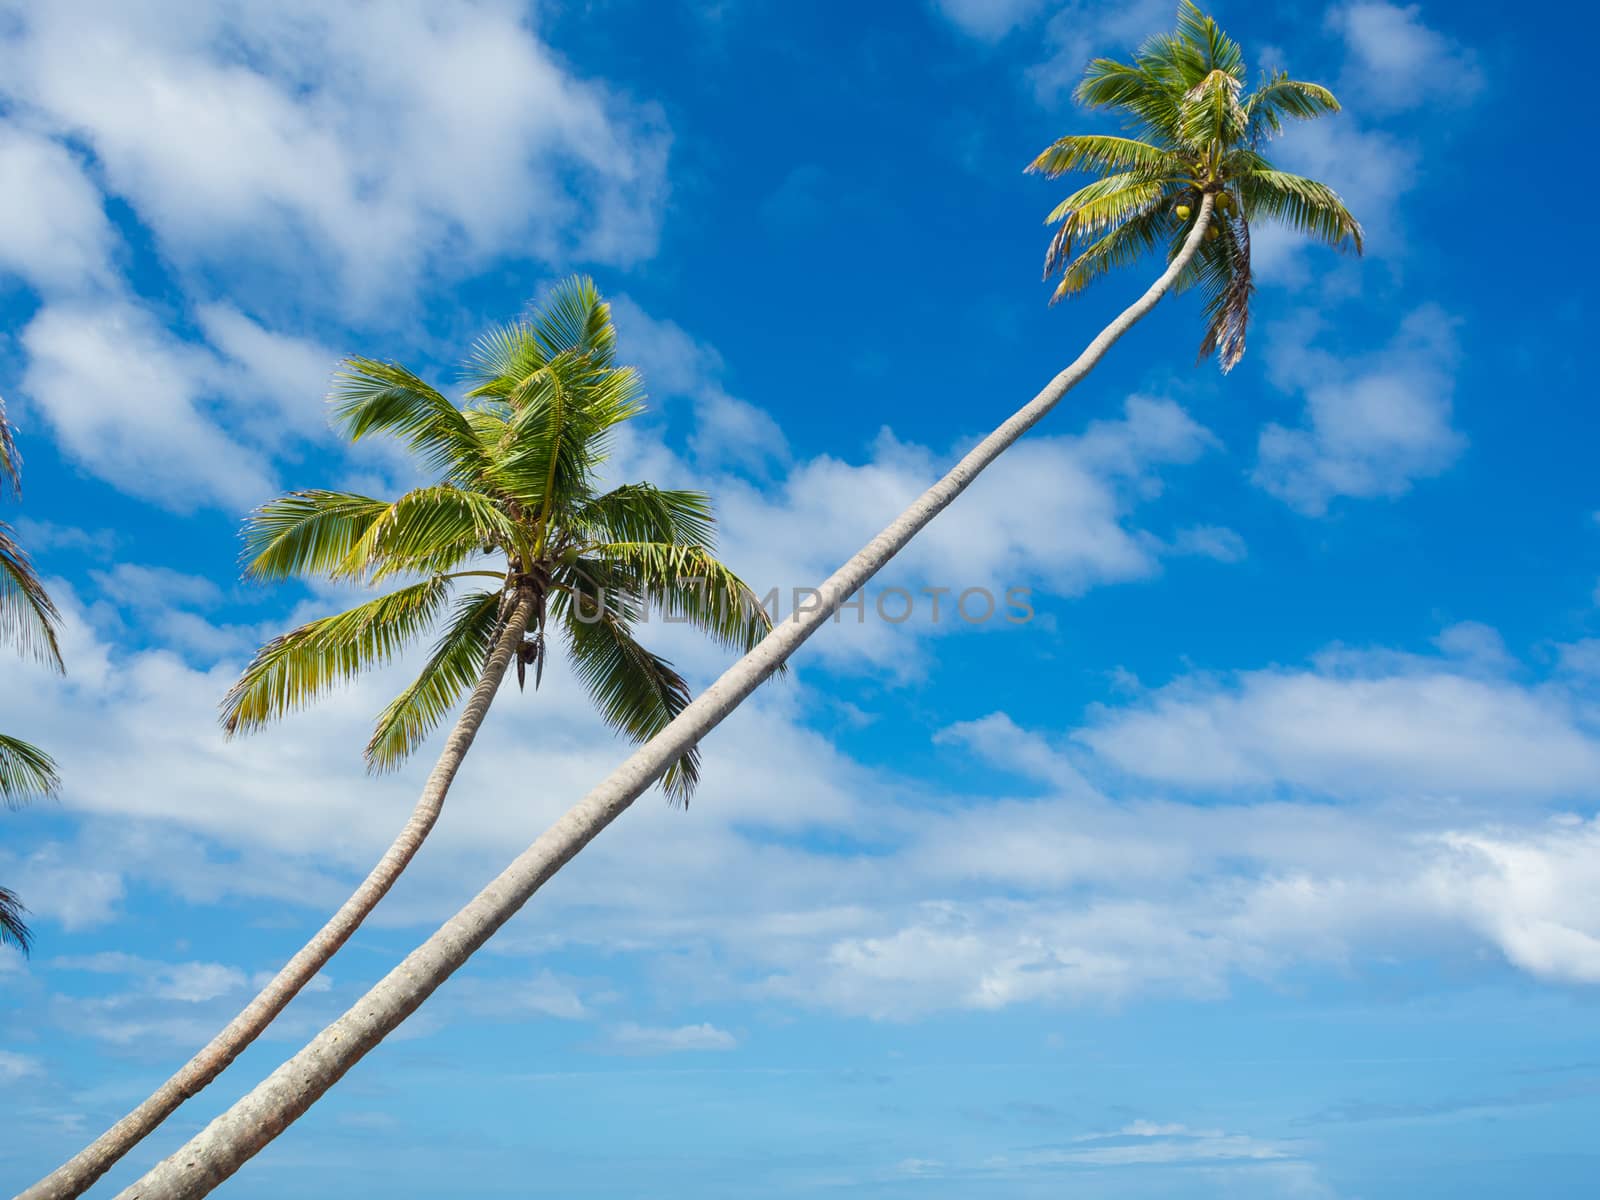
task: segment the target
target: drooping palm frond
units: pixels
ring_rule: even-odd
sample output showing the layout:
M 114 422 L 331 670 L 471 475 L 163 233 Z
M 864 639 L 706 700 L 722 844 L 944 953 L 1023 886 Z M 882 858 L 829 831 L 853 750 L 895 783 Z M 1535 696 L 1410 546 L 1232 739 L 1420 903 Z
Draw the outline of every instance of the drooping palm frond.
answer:
M 442 720 L 471 688 L 489 656 L 499 622 L 501 591 L 475 591 L 457 599 L 452 617 L 441 632 L 431 654 L 416 679 L 380 714 L 364 754 L 370 770 L 383 771 L 397 767 Z
M 59 775 L 55 764 L 51 757 L 33 745 L 11 736 L 0 734 L 0 803 L 9 808 L 18 807 L 35 798 L 55 796 L 59 788 Z
M 658 488 L 644 483 L 619 486 L 577 507 L 572 514 L 570 525 L 584 540 L 599 542 L 659 542 L 700 546 L 709 551 L 715 544 L 715 524 L 710 497 L 700 491 Z
M 14 496 L 21 496 L 21 473 L 22 459 L 15 443 L 14 429 L 7 418 L 4 401 L 0 397 L 0 481 L 9 486 Z
M 1130 265 L 1158 246 L 1172 226 L 1171 218 L 1164 208 L 1152 206 L 1149 210 L 1124 222 L 1078 253 L 1062 271 L 1060 281 L 1052 296 L 1052 303 L 1082 291 L 1098 277 L 1116 268 Z
M 27 910 L 15 893 L 4 887 L 0 887 L 0 944 L 12 944 L 18 947 L 25 956 L 31 951 L 32 933 L 24 918 Z
M 665 620 L 688 623 L 725 647 L 743 653 L 753 648 L 771 629 L 770 617 L 750 588 L 735 573 L 699 546 L 656 542 L 632 542 L 593 546 L 573 564 L 572 571 L 606 581 L 611 587 L 626 590 L 660 611 Z
M 500 500 L 481 491 L 445 484 L 417 488 L 402 495 L 375 521 L 350 553 L 352 564 L 364 564 L 364 570 L 350 572 L 376 582 L 398 575 L 439 574 L 452 570 L 475 554 L 486 554 L 496 550 L 518 550 L 522 534 Z
M 9 525 L 0 521 L 0 642 L 10 643 L 25 656 L 47 663 L 59 671 L 64 670 L 57 632 L 60 613 L 46 591 L 29 558 L 16 541 Z
M 1202 247 L 1203 285 L 1206 290 L 1205 312 L 1208 318 L 1207 330 L 1198 350 L 1197 362 L 1216 353 L 1223 373 L 1230 371 L 1242 358 L 1245 350 L 1250 301 L 1255 288 L 1251 266 L 1248 221 L 1237 218 L 1218 222 L 1219 238 Z
M 449 599 L 449 581 L 432 579 L 383 595 L 336 615 L 320 618 L 276 638 L 261 648 L 226 696 L 222 706 L 223 725 L 229 736 L 252 729 L 307 705 L 335 685 L 388 662 L 426 631 Z
M 1359 254 L 1363 249 L 1363 230 L 1334 191 L 1323 184 L 1297 175 L 1271 169 L 1258 169 L 1242 177 L 1238 185 L 1247 219 L 1273 218 L 1303 234 L 1314 237 L 1337 249 L 1350 244 Z
M 1171 156 L 1167 151 L 1138 139 L 1100 135 L 1070 135 L 1059 139 L 1034 159 L 1027 169 L 1051 179 L 1073 171 L 1096 170 L 1116 172 L 1140 171 L 1149 174 L 1160 174 L 1170 168 Z
M 562 623 L 574 671 L 607 724 L 636 742 L 647 741 L 667 725 L 690 701 L 693 693 L 669 662 L 645 648 L 633 636 L 625 621 L 609 610 L 588 610 L 593 619 L 586 621 L 578 606 L 567 606 Z M 662 786 L 671 800 L 686 805 L 699 777 L 699 749 L 694 747 L 672 765 L 662 777 Z
M 1307 120 L 1339 112 L 1340 105 L 1330 90 L 1317 84 L 1295 80 L 1280 71 L 1268 77 L 1257 90 L 1247 98 L 1244 105 L 1253 143 L 1281 132 L 1284 117 Z
M 1176 30 L 1147 39 L 1130 62 L 1095 59 L 1074 94 L 1087 107 L 1121 112 L 1130 136 L 1077 135 L 1060 138 L 1026 168 L 1053 178 L 1079 170 L 1099 175 L 1054 207 L 1046 222 L 1057 226 L 1045 254 L 1045 277 L 1061 274 L 1051 302 L 1079 292 L 1113 267 L 1128 265 L 1146 253 L 1181 245 L 1208 194 L 1216 199 L 1202 251 L 1179 279 L 1179 288 L 1204 283 L 1207 325 L 1202 354 L 1215 353 L 1224 372 L 1232 368 L 1243 353 L 1254 281 L 1250 261 L 1250 223 L 1272 219 L 1339 249 L 1363 250 L 1362 230 L 1332 188 L 1276 169 L 1260 154 L 1260 145 L 1281 130 L 1286 119 L 1305 120 L 1340 111 L 1329 89 L 1276 73 L 1264 77 L 1258 90 L 1246 95 L 1242 49 L 1189 0 L 1181 0 Z
M 273 581 L 315 575 L 335 579 L 365 574 L 365 565 L 353 569 L 352 553 L 380 518 L 391 509 L 391 503 L 353 493 L 319 490 L 290 492 L 259 507 L 247 517 L 242 531 L 245 576 L 258 581 Z

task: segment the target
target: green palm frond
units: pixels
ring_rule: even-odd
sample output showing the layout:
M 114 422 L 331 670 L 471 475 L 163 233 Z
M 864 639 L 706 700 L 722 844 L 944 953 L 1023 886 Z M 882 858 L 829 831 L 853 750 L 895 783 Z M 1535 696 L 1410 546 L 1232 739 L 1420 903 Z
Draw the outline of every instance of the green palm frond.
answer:
M 521 531 L 497 498 L 476 490 L 445 484 L 417 488 L 402 495 L 375 521 L 351 551 L 352 576 L 363 575 L 373 583 L 396 575 L 439 574 L 452 570 L 473 555 L 498 549 L 516 551 L 520 548 Z
M 530 327 L 534 337 L 544 345 L 549 356 L 572 353 L 589 357 L 597 366 L 610 367 L 612 363 L 616 339 L 609 306 L 602 298 L 592 278 L 579 275 L 560 282 L 547 295 Z
M 524 382 L 563 355 L 585 359 L 595 368 L 604 369 L 614 366 L 615 334 L 608 305 L 602 300 L 592 279 L 584 276 L 567 279 L 552 289 L 541 308 L 530 317 L 492 329 L 476 342 L 465 375 L 474 385 L 468 396 L 508 399 Z
M 508 426 L 509 450 L 498 457 L 487 475 L 488 482 L 542 517 L 563 512 L 591 497 L 596 473 L 608 454 L 611 429 L 643 412 L 640 378 L 629 368 L 596 368 L 581 358 L 564 355 L 551 360 L 548 366 L 511 395 L 516 411 Z
M 302 576 L 321 576 L 335 579 L 363 575 L 367 568 L 366 562 L 352 563 L 352 555 L 376 523 L 392 508 L 388 502 L 353 493 L 322 490 L 306 490 L 289 493 L 259 507 L 247 517 L 242 532 L 245 576 L 256 580 L 273 581 Z
M 1152 207 L 1109 232 L 1080 252 L 1062 272 L 1061 278 L 1050 301 L 1054 303 L 1067 296 L 1079 293 L 1100 276 L 1116 268 L 1132 264 L 1159 245 L 1165 233 L 1173 228 L 1173 220 L 1163 207 Z
M 690 490 L 661 489 L 644 483 L 621 486 L 594 498 L 575 509 L 570 525 L 585 541 L 656 542 L 699 546 L 709 550 L 714 545 L 715 523 L 710 498 L 706 493 Z
M 450 586 L 447 580 L 431 579 L 376 598 L 337 615 L 316 619 L 263 645 L 222 703 L 222 725 L 229 735 L 250 731 L 308 704 L 335 685 L 389 661 L 427 630 L 448 600 Z
M 20 806 L 34 798 L 55 796 L 59 788 L 59 777 L 55 763 L 49 755 L 31 744 L 0 733 L 0 802 L 11 809 Z
M 12 944 L 18 947 L 25 956 L 31 951 L 32 933 L 24 918 L 27 910 L 15 893 L 4 887 L 0 887 L 0 944 Z
M 1339 112 L 1341 107 L 1332 92 L 1323 86 L 1291 79 L 1281 71 L 1266 80 L 1245 102 L 1244 107 L 1255 141 L 1281 132 L 1284 117 L 1307 120 Z
M 570 567 L 572 573 L 612 589 L 629 592 L 659 610 L 665 619 L 690 624 L 725 647 L 744 653 L 753 648 L 771 629 L 770 618 L 751 589 L 734 572 L 701 547 L 668 543 L 637 542 L 596 545 Z
M 646 741 L 664 728 L 693 698 L 689 686 L 668 661 L 652 653 L 635 640 L 626 622 L 607 610 L 587 610 L 594 619 L 585 621 L 576 606 L 567 606 L 562 623 L 575 674 L 589 694 L 605 723 L 637 743 Z M 699 777 L 699 749 L 694 747 L 667 769 L 660 782 L 670 799 L 686 806 Z
M 0 641 L 11 643 L 27 656 L 63 671 L 57 632 L 60 614 L 44 587 L 26 553 L 14 539 L 10 526 L 0 521 Z
M 1208 319 L 1207 330 L 1198 350 L 1197 362 L 1217 353 L 1222 373 L 1228 373 L 1242 358 L 1245 350 L 1251 298 L 1254 291 L 1248 222 L 1237 218 L 1217 222 L 1220 237 L 1203 247 L 1198 259 L 1203 265 L 1203 284 L 1207 293 L 1204 309 Z
M 1124 113 L 1129 127 L 1150 134 L 1147 139 L 1159 145 L 1164 142 L 1170 145 L 1176 144 L 1182 113 L 1181 95 L 1163 84 L 1146 61 L 1127 64 L 1102 57 L 1091 62 L 1074 94 L 1079 103 L 1093 109 L 1117 109 Z
M 491 651 L 499 621 L 502 592 L 496 590 L 467 593 L 456 601 L 454 613 L 444 628 L 417 678 L 381 714 L 364 753 L 369 769 L 377 772 L 396 768 L 449 713 L 462 696 L 472 688 Z
M 15 442 L 14 429 L 7 418 L 4 400 L 0 397 L 0 477 L 10 488 L 14 496 L 21 496 L 21 472 L 22 460 Z
M 1221 71 L 1240 81 L 1244 78 L 1243 58 L 1240 46 L 1223 32 L 1214 19 L 1204 13 L 1190 0 L 1180 0 L 1178 15 L 1178 36 L 1187 46 L 1195 48 L 1201 55 L 1202 69 L 1208 72 Z
M 1082 238 L 1097 236 L 1131 220 L 1154 214 L 1165 205 L 1169 196 L 1177 189 L 1173 180 L 1151 179 L 1123 173 L 1095 181 L 1072 194 L 1052 211 L 1046 221 L 1060 223 L 1046 254 L 1045 276 L 1049 276 L 1073 256 L 1074 245 Z
M 375 433 L 387 433 L 405 443 L 429 469 L 454 481 L 466 482 L 475 478 L 486 465 L 483 448 L 461 410 L 442 394 L 401 366 L 353 355 L 336 376 L 331 398 L 334 423 L 353 442 Z
M 1249 121 L 1240 99 L 1241 82 L 1223 70 L 1212 70 L 1187 93 L 1180 133 L 1184 144 L 1197 150 L 1215 151 L 1235 143 L 1244 136 Z
M 1336 193 L 1325 185 L 1297 175 L 1270 169 L 1254 170 L 1240 180 L 1239 189 L 1246 219 L 1273 218 L 1304 234 L 1314 237 L 1336 248 L 1353 247 L 1358 254 L 1363 250 L 1363 230 Z
M 1153 174 L 1168 172 L 1173 158 L 1169 151 L 1137 139 L 1100 135 L 1074 135 L 1060 138 L 1032 161 L 1026 170 L 1053 179 L 1071 171 L 1091 169 L 1121 172 L 1136 170 Z

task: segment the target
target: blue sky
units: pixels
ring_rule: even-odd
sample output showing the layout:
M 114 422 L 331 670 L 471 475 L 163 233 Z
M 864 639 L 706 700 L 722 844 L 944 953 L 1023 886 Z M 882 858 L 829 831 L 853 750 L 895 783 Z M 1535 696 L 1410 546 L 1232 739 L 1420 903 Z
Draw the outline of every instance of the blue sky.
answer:
M 1334 85 L 1347 111 L 1283 139 L 1274 154 L 1340 189 L 1370 233 L 1361 261 L 1261 233 L 1250 354 L 1227 379 L 1191 361 L 1201 328 L 1191 299 L 1165 303 L 1055 414 L 906 552 L 883 586 L 1030 589 L 1033 621 L 840 623 L 706 744 L 705 783 L 686 814 L 649 795 L 556 879 L 478 959 L 222 1193 L 233 1196 L 990 1196 L 1407 1198 L 1585 1194 L 1596 1179 L 1600 957 L 1600 514 L 1579 358 L 1591 304 L 1572 282 L 1589 214 L 1496 202 L 1530 163 L 1568 168 L 1581 69 L 1555 15 L 1509 24 L 1501 7 L 1359 3 L 1216 9 L 1253 61 Z M 225 1020 L 344 896 L 404 820 L 430 755 L 390 778 L 364 777 L 359 752 L 403 665 L 249 741 L 223 742 L 214 706 L 257 643 L 347 597 L 237 581 L 239 517 L 285 487 L 402 488 L 414 479 L 398 453 L 334 441 L 320 399 L 341 354 L 396 358 L 446 384 L 472 338 L 573 269 L 595 274 L 652 395 L 652 413 L 617 447 L 617 476 L 708 487 L 720 501 L 724 556 L 760 589 L 813 584 L 1063 364 L 1154 272 L 1148 265 L 1055 309 L 1037 273 L 1059 187 L 1019 171 L 1054 135 L 1099 126 L 1067 97 L 1082 62 L 1171 23 L 1171 4 L 957 0 L 876 5 L 436 4 L 56 3 L 0 6 L 0 382 L 26 454 L 25 503 L 7 510 L 66 612 L 66 678 L 6 663 L 0 724 L 60 758 L 64 795 L 0 820 L 0 874 L 35 910 L 34 957 L 0 949 L 0 1078 L 9 1101 L 0 1183 L 23 1186 L 118 1117 Z M 116 1171 L 106 1194 L 172 1149 L 350 1002 L 621 757 L 558 664 L 537 694 L 503 693 L 424 853 L 369 925 L 255 1048 Z M 657 642 L 700 683 L 725 660 L 665 626 Z

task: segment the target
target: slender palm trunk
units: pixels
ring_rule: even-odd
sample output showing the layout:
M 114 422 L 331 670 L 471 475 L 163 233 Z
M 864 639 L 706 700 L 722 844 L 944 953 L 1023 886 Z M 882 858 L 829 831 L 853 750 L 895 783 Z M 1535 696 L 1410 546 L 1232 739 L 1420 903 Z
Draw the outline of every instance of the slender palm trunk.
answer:
M 1146 293 L 1105 328 L 1074 362 L 1029 403 L 1002 424 L 821 586 L 821 604 L 790 616 L 542 835 L 490 884 L 342 1016 L 181 1149 L 119 1195 L 118 1200 L 191 1200 L 208 1194 L 281 1133 L 412 1012 L 527 902 L 534 892 L 647 789 L 677 759 L 713 729 L 780 666 L 823 623 L 973 481 L 981 471 L 1041 419 L 1097 364 L 1108 348 L 1156 305 L 1197 251 L 1210 218 L 1213 198 L 1206 194 L 1195 225 L 1174 260 Z
M 266 1027 L 349 939 L 411 861 L 438 818 L 444 798 L 482 722 L 537 605 L 534 595 L 526 591 L 519 594 L 475 687 L 454 726 L 407 823 L 366 879 L 328 922 L 217 1036 L 145 1101 L 61 1167 L 19 1195 L 16 1200 L 69 1200 L 79 1196 L 185 1101 L 213 1081 Z

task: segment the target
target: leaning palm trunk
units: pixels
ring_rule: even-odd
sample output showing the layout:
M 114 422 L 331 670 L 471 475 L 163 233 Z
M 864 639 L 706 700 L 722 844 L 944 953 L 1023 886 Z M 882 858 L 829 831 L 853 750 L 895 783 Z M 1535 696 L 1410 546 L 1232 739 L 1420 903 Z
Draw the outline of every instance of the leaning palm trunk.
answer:
M 146 1100 L 60 1168 L 19 1195 L 18 1200 L 68 1200 L 79 1196 L 189 1098 L 205 1087 L 249 1046 L 359 928 L 416 854 L 438 818 L 445 796 L 522 641 L 536 606 L 535 596 L 525 589 L 519 592 L 473 692 L 459 717 L 406 825 L 363 883 L 325 925 L 226 1028 Z
M 178 1151 L 120 1194 L 117 1200 L 189 1200 L 207 1195 L 290 1125 L 411 1013 L 526 903 L 537 890 L 780 667 L 853 594 L 864 585 L 978 477 L 979 473 L 1044 417 L 1096 365 L 1113 343 L 1154 308 L 1198 251 L 1210 222 L 1214 196 L 1204 193 L 1198 217 L 1175 258 L 1146 293 L 1105 328 L 1042 392 L 985 438 L 948 473 L 821 585 L 819 605 L 792 614 L 544 833 L 499 876 L 335 1022 Z

